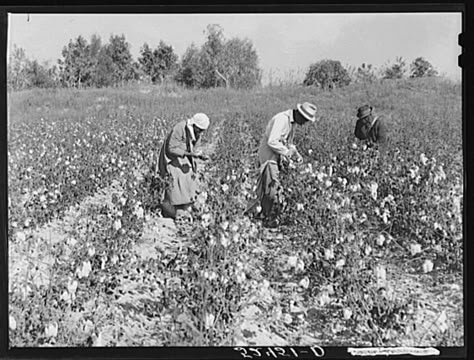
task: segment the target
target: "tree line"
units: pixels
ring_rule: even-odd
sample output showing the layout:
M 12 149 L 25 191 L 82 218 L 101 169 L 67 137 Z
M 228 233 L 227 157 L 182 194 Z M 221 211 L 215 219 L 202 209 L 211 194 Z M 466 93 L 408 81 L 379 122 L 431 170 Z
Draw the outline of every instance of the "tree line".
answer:
M 228 87 L 242 89 L 247 89 L 261 84 L 262 76 L 257 52 L 251 40 L 236 37 L 226 40 L 222 27 L 212 23 L 205 30 L 205 43 L 200 47 L 192 43 L 180 59 L 172 46 L 161 40 L 155 48 L 146 43 L 141 46 L 138 59 L 134 60 L 131 54 L 130 45 L 126 40 L 125 35 L 111 35 L 108 42 L 104 44 L 99 35 L 93 35 L 88 42 L 82 35 L 72 39 L 63 47 L 60 59 L 53 65 L 28 59 L 25 50 L 14 45 L 8 60 L 7 74 L 8 88 L 14 90 L 33 88 L 65 87 L 72 88 L 103 87 L 116 87 L 135 81 L 142 81 L 158 84 L 171 80 L 186 87 L 195 88 Z M 363 64 L 357 68 L 343 67 L 340 61 L 327 59 L 311 64 L 305 76 L 303 85 L 331 88 L 346 86 L 351 82 L 372 82 L 378 79 L 399 79 L 407 76 L 412 77 L 436 76 L 437 72 L 426 59 L 419 57 L 411 63 L 409 69 L 405 60 L 399 56 L 394 63 L 378 71 L 370 64 Z
M 327 59 L 318 62 L 310 65 L 303 82 L 304 85 L 320 87 L 324 89 L 329 89 L 346 86 L 351 82 L 362 83 L 372 83 L 378 80 L 385 79 L 393 79 L 429 77 L 437 76 L 438 73 L 430 62 L 422 57 L 418 57 L 408 66 L 406 60 L 398 56 L 393 64 L 387 64 L 378 70 L 370 64 L 363 63 L 358 67 L 349 67 L 345 68 L 340 61 Z

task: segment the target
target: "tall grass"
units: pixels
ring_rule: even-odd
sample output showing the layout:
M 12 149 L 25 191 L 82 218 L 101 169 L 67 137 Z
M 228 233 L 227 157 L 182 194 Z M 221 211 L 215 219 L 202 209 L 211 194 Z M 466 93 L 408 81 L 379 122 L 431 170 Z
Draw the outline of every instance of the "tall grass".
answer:
M 376 112 L 387 117 L 390 135 L 395 142 L 411 147 L 416 150 L 420 137 L 443 138 L 448 135 L 454 138 L 456 150 L 462 147 L 461 110 L 461 88 L 460 84 L 439 78 L 427 78 L 423 79 L 387 80 L 369 84 L 352 84 L 344 88 L 331 91 L 323 91 L 318 88 L 295 85 L 259 88 L 249 91 L 241 91 L 221 88 L 205 90 L 186 89 L 169 84 L 164 86 L 136 85 L 123 88 L 91 89 L 80 90 L 74 89 L 52 89 L 44 90 L 36 89 L 8 94 L 8 127 L 10 136 L 14 138 L 15 129 L 22 123 L 33 124 L 39 119 L 44 118 L 50 121 L 80 121 L 92 115 L 98 123 L 107 118 L 115 118 L 129 115 L 134 118 L 143 118 L 146 126 L 151 125 L 153 118 L 162 118 L 173 122 L 191 115 L 196 112 L 205 112 L 210 116 L 211 122 L 215 122 L 228 114 L 245 112 L 252 116 L 269 118 L 279 111 L 294 107 L 296 103 L 307 101 L 315 103 L 318 107 L 318 114 L 322 121 L 317 125 L 321 132 L 325 132 L 329 141 L 342 136 L 351 136 L 357 108 L 361 105 L 367 103 L 375 107 Z M 428 152 L 436 152 L 435 145 L 428 142 Z

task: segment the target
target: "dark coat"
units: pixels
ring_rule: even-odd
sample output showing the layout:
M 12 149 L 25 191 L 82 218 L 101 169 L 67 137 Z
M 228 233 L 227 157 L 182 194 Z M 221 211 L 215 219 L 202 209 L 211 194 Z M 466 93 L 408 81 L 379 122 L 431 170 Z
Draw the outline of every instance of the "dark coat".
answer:
M 377 116 L 375 122 L 371 127 L 371 124 L 375 118 L 374 114 L 367 117 L 357 120 L 354 134 L 358 139 L 363 140 L 367 140 L 373 143 L 381 143 L 383 144 L 388 142 L 388 133 L 384 116 Z
M 185 155 L 186 152 L 192 152 L 195 147 L 200 145 L 200 139 L 192 140 L 191 135 L 187 126 L 186 119 L 177 123 L 164 141 L 160 151 L 158 166 L 160 176 L 164 177 L 170 174 L 171 178 L 171 186 L 165 191 L 165 201 L 173 205 L 183 205 L 193 203 L 197 195 L 198 185 L 196 174 L 196 164 L 193 157 Z

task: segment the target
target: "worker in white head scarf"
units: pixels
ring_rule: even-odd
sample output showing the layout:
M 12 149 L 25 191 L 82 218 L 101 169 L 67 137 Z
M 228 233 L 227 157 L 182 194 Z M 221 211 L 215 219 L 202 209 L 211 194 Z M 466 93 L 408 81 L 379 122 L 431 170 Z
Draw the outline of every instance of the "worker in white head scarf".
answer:
M 197 113 L 191 118 L 178 122 L 173 128 L 163 143 L 160 152 L 158 164 L 159 173 L 162 178 L 169 176 L 170 181 L 170 185 L 165 192 L 165 197 L 161 207 L 163 214 L 168 217 L 178 218 L 183 217 L 192 219 L 190 212 L 192 205 L 196 199 L 198 188 L 198 183 L 196 173 L 197 171 L 195 159 L 207 160 L 207 156 L 196 150 L 199 146 L 202 132 L 208 129 L 210 122 L 209 117 L 203 113 Z

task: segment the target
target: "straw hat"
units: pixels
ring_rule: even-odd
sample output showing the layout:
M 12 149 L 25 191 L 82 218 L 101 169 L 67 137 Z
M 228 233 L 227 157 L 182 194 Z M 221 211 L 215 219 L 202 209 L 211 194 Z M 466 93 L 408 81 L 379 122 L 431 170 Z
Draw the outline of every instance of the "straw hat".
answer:
M 308 120 L 312 122 L 315 122 L 316 118 L 317 107 L 314 105 L 308 102 L 304 102 L 303 104 L 297 104 L 297 109 L 301 115 L 302 115 Z

